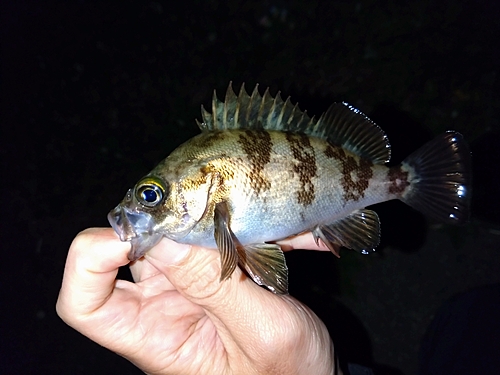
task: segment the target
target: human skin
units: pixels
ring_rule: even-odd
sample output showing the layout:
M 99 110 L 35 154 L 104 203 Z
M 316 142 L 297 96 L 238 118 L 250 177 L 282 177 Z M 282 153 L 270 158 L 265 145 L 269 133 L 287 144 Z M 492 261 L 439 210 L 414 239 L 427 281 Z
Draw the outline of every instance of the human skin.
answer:
M 116 279 L 118 268 L 129 263 L 127 256 L 131 244 L 120 241 L 111 228 L 92 228 L 77 234 L 69 250 L 62 285 L 56 307 L 59 315 L 65 322 L 92 340 L 126 358 L 147 374 L 318 374 L 335 374 L 335 364 L 333 344 L 325 326 L 310 309 L 289 295 L 276 295 L 257 285 L 237 267 L 230 279 L 220 282 L 220 260 L 218 251 L 179 243 L 164 239 L 141 259 L 131 264 L 130 269 L 135 283 Z M 327 250 L 325 246 L 317 247 L 310 233 L 280 242 L 285 252 L 294 248 L 308 248 L 318 250 Z

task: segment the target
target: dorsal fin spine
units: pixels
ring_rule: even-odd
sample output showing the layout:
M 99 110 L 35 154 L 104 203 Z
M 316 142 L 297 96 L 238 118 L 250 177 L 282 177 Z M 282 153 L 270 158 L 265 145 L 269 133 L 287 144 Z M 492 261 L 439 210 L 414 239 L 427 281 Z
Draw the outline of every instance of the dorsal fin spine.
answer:
M 273 99 L 272 98 L 269 92 L 269 88 L 267 88 L 262 98 L 262 102 L 260 108 L 259 115 L 259 119 L 262 127 L 264 123 L 268 123 L 268 117 L 271 111 L 272 105 L 272 101 L 269 99 Z
M 241 104 L 239 100 L 238 99 L 238 95 L 237 97 L 235 93 L 234 95 L 235 95 L 237 101 L 235 109 L 234 120 L 233 120 L 235 124 L 239 124 L 240 122 L 240 114 Z M 234 91 L 232 92 L 234 93 Z M 232 91 L 232 88 L 231 89 Z M 240 91 L 241 93 L 241 90 Z
M 283 115 L 284 107 L 284 103 L 281 97 L 281 93 L 282 92 L 278 91 L 274 103 L 273 114 L 277 108 L 280 108 L 279 113 L 276 119 L 275 120 L 275 128 L 282 128 L 281 124 L 282 124 Z
M 236 110 L 237 102 L 238 104 L 237 98 L 232 88 L 232 87 L 231 83 L 226 93 L 226 95 L 224 103 L 224 111 L 223 118 L 224 128 L 228 128 L 228 123 L 235 120 L 234 119 Z
M 212 103 L 212 124 L 218 124 L 218 115 L 219 101 L 216 95 L 216 91 L 214 90 L 213 94 Z
M 257 84 L 252 92 L 250 99 L 250 109 L 248 113 L 248 121 L 251 126 L 251 128 L 257 128 L 258 126 L 258 114 L 261 104 L 262 97 L 260 95 L 258 91 L 258 84 Z
M 247 116 L 247 111 L 249 103 L 248 97 L 249 99 L 249 97 L 244 87 L 244 83 L 243 83 L 240 89 L 238 96 L 239 107 L 238 108 L 238 123 L 234 124 L 238 127 L 242 125 L 241 124 L 245 123 Z

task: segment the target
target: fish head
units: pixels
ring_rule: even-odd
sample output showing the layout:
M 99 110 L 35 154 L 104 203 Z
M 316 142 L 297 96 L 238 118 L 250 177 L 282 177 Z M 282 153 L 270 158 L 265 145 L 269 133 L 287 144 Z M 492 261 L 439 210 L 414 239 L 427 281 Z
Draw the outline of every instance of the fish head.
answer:
M 202 218 L 206 210 L 210 188 L 213 180 L 208 176 L 201 176 L 201 172 L 194 176 L 185 173 L 181 178 L 172 176 L 172 173 L 155 173 L 154 169 L 150 174 L 141 179 L 133 188 L 128 190 L 124 198 L 108 215 L 109 222 L 119 236 L 121 241 L 127 241 L 131 243 L 131 249 L 128 255 L 129 260 L 133 261 L 141 257 L 159 242 L 163 236 L 176 241 L 180 240 L 189 233 L 192 229 Z

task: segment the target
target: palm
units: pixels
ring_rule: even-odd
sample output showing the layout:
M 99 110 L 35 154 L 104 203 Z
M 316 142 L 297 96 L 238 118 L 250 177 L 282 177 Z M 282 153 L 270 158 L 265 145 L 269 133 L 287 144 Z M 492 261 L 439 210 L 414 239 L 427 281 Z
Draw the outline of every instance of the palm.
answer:
M 109 347 L 130 359 L 148 373 L 198 373 L 204 362 L 209 362 L 212 370 L 224 368 L 225 351 L 215 327 L 202 308 L 188 300 L 175 290 L 165 276 L 157 271 L 147 260 L 142 260 L 131 267 L 136 283 L 117 281 L 117 287 L 104 307 L 100 324 L 103 329 L 97 331 L 110 340 Z

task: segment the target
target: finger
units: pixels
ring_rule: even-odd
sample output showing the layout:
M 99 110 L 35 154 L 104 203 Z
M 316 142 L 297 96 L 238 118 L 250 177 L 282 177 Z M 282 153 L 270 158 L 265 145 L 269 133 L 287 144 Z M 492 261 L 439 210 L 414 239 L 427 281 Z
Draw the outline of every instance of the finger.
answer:
M 159 275 L 163 276 L 165 286 L 161 289 L 166 290 L 168 289 L 171 290 L 175 289 L 169 282 L 162 273 L 147 260 L 145 258 L 141 258 L 129 264 L 129 268 L 133 279 L 136 284 L 142 281 L 149 280 L 158 276 Z
M 316 243 L 312 233 L 310 232 L 306 232 L 295 236 L 289 237 L 283 240 L 277 241 L 277 243 L 281 246 L 283 251 L 289 251 L 295 249 L 315 250 L 324 251 L 330 251 L 326 245 L 320 240 L 318 244 Z
M 92 228 L 79 233 L 73 241 L 68 254 L 61 288 L 56 307 L 61 318 L 70 324 L 82 316 L 96 311 L 107 301 L 115 286 L 115 280 L 119 267 L 128 264 L 127 253 L 130 249 L 130 244 L 121 242 L 111 228 Z

